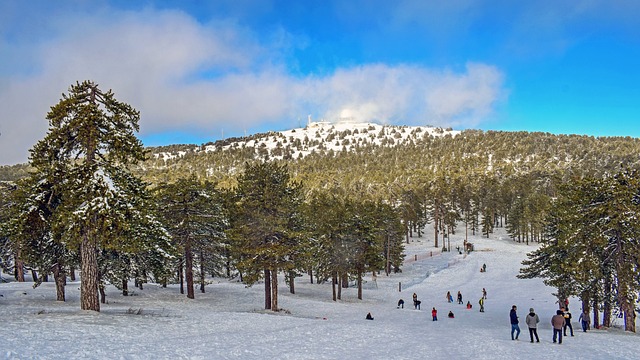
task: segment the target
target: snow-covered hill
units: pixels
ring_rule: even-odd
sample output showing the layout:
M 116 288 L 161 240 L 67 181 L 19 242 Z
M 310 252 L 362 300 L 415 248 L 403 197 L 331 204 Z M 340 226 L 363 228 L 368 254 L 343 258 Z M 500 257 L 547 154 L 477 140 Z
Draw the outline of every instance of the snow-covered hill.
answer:
M 296 294 L 289 294 L 282 281 L 279 304 L 285 310 L 277 314 L 263 310 L 263 288 L 259 285 L 248 288 L 239 282 L 213 278 L 205 294 L 197 293 L 194 301 L 179 293 L 176 285 L 164 288 L 151 283 L 128 297 L 122 297 L 115 288 L 107 286 L 108 304 L 103 305 L 101 313 L 79 311 L 78 283 L 68 283 L 68 302 L 56 303 L 54 283 L 46 283 L 34 290 L 29 283 L 0 283 L 0 312 L 2 319 L 0 330 L 0 357 L 8 359 L 382 359 L 636 359 L 640 352 L 640 336 L 615 328 L 582 332 L 577 321 L 579 313 L 579 299 L 570 298 L 570 309 L 574 316 L 574 337 L 565 338 L 562 345 L 552 344 L 550 319 L 557 308 L 552 292 L 540 279 L 522 280 L 515 278 L 526 253 L 536 248 L 496 236 L 492 239 L 470 238 L 477 250 L 466 256 L 455 252 L 440 254 L 428 235 L 407 245 L 407 258 L 401 274 L 367 276 L 363 301 L 357 300 L 355 288 L 344 289 L 342 301 L 332 302 L 330 284 L 310 284 L 307 277 L 297 278 Z M 524 319 L 531 306 L 540 315 L 539 328 L 540 343 L 530 343 Z M 513 304 L 518 305 L 521 333 L 518 342 L 510 339 L 509 310 Z M 473 309 L 444 300 L 447 291 L 462 293 L 464 303 L 471 301 Z M 477 304 L 483 287 L 487 289 L 486 312 L 480 314 Z M 414 310 L 410 304 L 414 292 L 422 302 L 420 310 Z M 452 235 L 452 248 L 461 245 L 464 235 Z M 438 322 L 432 322 L 430 312 L 434 306 L 438 311 Z M 406 301 L 405 309 L 396 309 L 400 297 Z M 487 273 L 478 272 L 482 264 L 487 264 Z M 368 311 L 373 315 L 374 321 L 364 320 Z M 454 312 L 455 319 L 445 317 L 450 310 Z M 621 319 L 615 319 L 615 325 L 621 325 Z
M 371 123 L 343 122 L 336 123 L 324 122 L 309 122 L 306 127 L 293 129 L 285 131 L 264 133 L 246 137 L 222 140 L 199 147 L 193 147 L 183 150 L 171 152 L 161 151 L 154 154 L 156 158 L 167 160 L 186 155 L 191 151 L 196 153 L 202 151 L 208 152 L 222 150 L 255 148 L 256 154 L 267 155 L 273 159 L 280 159 L 287 157 L 295 159 L 303 157 L 315 152 L 328 151 L 352 151 L 356 148 L 369 145 L 384 146 L 391 146 L 406 145 L 429 136 L 438 137 L 448 135 L 455 136 L 461 132 L 425 126 L 403 126 L 383 125 Z

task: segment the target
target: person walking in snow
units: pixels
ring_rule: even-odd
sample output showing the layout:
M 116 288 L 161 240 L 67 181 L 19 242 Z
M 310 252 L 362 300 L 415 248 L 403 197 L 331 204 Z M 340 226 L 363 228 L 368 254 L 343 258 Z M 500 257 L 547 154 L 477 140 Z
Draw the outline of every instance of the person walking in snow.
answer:
M 520 329 L 518 324 L 519 322 L 518 317 L 516 312 L 517 308 L 516 305 L 513 305 L 511 310 L 510 312 L 511 332 L 511 336 L 512 340 L 517 340 L 520 333 Z M 514 332 L 516 333 L 514 339 Z
M 487 297 L 487 293 L 485 288 L 483 288 L 482 291 L 482 296 L 485 300 Z
M 551 322 L 553 329 L 553 343 L 556 343 L 556 339 L 558 338 L 558 343 L 562 345 L 562 339 L 563 329 L 565 322 L 565 321 L 562 310 L 557 310 L 555 315 L 551 318 Z
M 457 296 L 458 304 L 463 304 L 462 295 L 460 291 L 458 291 Z
M 588 312 L 586 311 L 587 310 L 583 311 L 579 318 L 579 322 L 580 321 L 582 326 L 583 332 L 585 332 L 589 329 L 590 325 L 590 320 Z
M 481 272 L 486 272 L 486 264 L 483 264 L 482 267 L 483 271 Z
M 535 334 L 536 342 L 539 342 L 539 338 L 537 332 L 537 323 L 539 323 L 539 316 L 535 313 L 533 308 L 530 308 L 529 314 L 526 317 L 525 321 L 528 327 L 529 332 L 530 336 L 530 342 L 533 343 L 534 341 L 534 336 Z
M 479 311 L 482 312 L 484 312 L 484 298 L 481 297 L 479 301 L 480 309 Z
M 447 290 L 446 298 L 449 303 L 453 302 L 452 301 L 452 297 L 449 290 L 448 292 Z
M 572 318 L 571 313 L 570 313 L 567 308 L 567 312 L 566 310 L 563 315 L 565 319 L 565 324 L 563 329 L 564 335 L 565 336 L 567 336 L 567 328 L 571 329 L 570 330 L 570 336 L 574 336 L 573 329 L 571 324 L 571 320 Z
M 437 321 L 437 311 L 435 307 L 433 307 L 432 310 L 432 321 Z

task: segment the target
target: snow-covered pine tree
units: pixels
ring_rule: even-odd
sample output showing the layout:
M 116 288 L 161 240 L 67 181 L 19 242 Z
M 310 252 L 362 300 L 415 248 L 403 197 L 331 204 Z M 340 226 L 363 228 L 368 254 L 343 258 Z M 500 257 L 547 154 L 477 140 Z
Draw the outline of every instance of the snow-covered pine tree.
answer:
M 16 187 L 13 183 L 7 182 L 0 182 L 0 267 L 4 273 L 8 273 L 15 270 L 15 253 L 13 245 L 10 238 L 10 226 L 9 222 L 11 217 L 11 210 L 14 206 L 11 194 L 16 191 Z
M 139 250 L 145 246 L 134 235 L 136 226 L 159 226 L 158 222 L 150 221 L 136 225 L 137 220 L 147 218 L 137 199 L 146 191 L 143 183 L 130 173 L 129 166 L 143 160 L 145 155 L 142 144 L 133 133 L 139 131 L 139 112 L 129 105 L 116 100 L 111 91 L 103 92 L 93 81 L 85 81 L 71 86 L 68 93 L 63 95 L 59 103 L 52 107 L 47 116 L 49 128 L 45 138 L 36 143 L 30 152 L 30 163 L 38 172 L 56 172 L 54 191 L 60 195 L 61 202 L 55 213 L 52 223 L 54 231 L 58 231 L 65 246 L 70 249 L 80 248 L 81 278 L 81 309 L 86 310 L 100 311 L 98 296 L 99 277 L 97 256 L 100 249 L 116 249 L 124 247 Z
M 65 301 L 66 266 L 73 257 L 69 251 L 61 244 L 59 235 L 52 231 L 51 222 L 55 211 L 60 203 L 60 198 L 54 190 L 54 183 L 45 177 L 43 173 L 34 173 L 30 177 L 18 180 L 16 190 L 11 194 L 12 206 L 10 213 L 10 218 L 7 223 L 7 232 L 13 247 L 27 265 L 42 275 L 34 279 L 36 286 L 40 285 L 44 277 L 53 272 L 56 285 L 57 301 Z

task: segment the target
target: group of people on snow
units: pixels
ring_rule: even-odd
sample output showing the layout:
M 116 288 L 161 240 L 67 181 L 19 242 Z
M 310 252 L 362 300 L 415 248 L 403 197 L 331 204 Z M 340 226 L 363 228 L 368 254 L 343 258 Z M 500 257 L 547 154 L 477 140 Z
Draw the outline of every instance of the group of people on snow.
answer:
M 562 307 L 551 317 L 551 323 L 553 330 L 552 342 L 555 343 L 562 344 L 562 338 L 568 336 L 567 329 L 569 330 L 569 335 L 574 336 L 573 330 L 571 322 L 572 316 L 567 307 Z M 529 331 L 530 341 L 533 344 L 535 336 L 535 342 L 539 342 L 539 338 L 537 332 L 537 325 L 540 321 L 539 317 L 535 312 L 533 308 L 530 308 L 525 320 Z M 517 308 L 514 304 L 510 312 L 511 332 L 511 336 L 512 340 L 517 340 L 520 333 L 519 322 L 517 314 Z M 589 314 L 585 310 L 580 317 L 581 324 L 584 332 L 588 330 L 590 323 Z M 568 302 L 564 305 L 567 306 Z
M 484 299 L 486 299 L 487 293 L 485 287 L 482 290 L 482 296 L 479 301 L 480 307 L 480 312 L 484 312 Z M 418 298 L 416 293 L 413 293 L 412 297 L 414 305 L 414 309 L 420 310 L 421 301 Z M 432 309 L 432 321 L 437 321 L 437 310 L 434 306 Z M 404 309 L 404 299 L 399 299 L 397 306 L 398 309 Z M 449 303 L 453 303 L 453 298 L 449 290 L 446 295 L 446 298 Z M 458 304 L 463 304 L 462 296 L 461 291 L 458 291 L 457 298 Z M 472 304 L 467 300 L 466 309 L 472 309 Z M 448 318 L 455 318 L 454 312 L 449 311 Z M 372 320 L 370 313 L 367 315 L 367 319 Z
M 568 308 L 568 299 L 558 300 L 559 308 L 551 319 L 551 323 L 553 330 L 553 335 L 552 339 L 553 343 L 562 344 L 562 338 L 567 336 L 567 328 L 569 331 L 570 336 L 574 336 L 573 329 L 571 322 L 572 316 Z M 530 308 L 525 320 L 529 332 L 530 342 L 540 342 L 537 330 L 537 325 L 540 321 L 539 315 L 535 313 L 534 308 Z M 510 311 L 511 335 L 511 340 L 518 340 L 521 331 L 519 325 L 519 318 L 517 314 L 517 306 L 513 305 Z M 581 314 L 579 319 L 584 333 L 590 328 L 590 320 L 588 312 L 584 310 Z M 484 300 L 488 298 L 486 288 L 482 288 L 482 295 L 478 302 L 480 306 L 479 312 L 484 312 Z M 412 296 L 415 310 L 420 310 L 421 301 L 418 298 L 415 292 Z M 454 301 L 450 291 L 446 292 L 446 299 L 448 303 L 453 303 Z M 437 321 L 437 309 L 432 306 L 432 321 Z M 457 300 L 458 304 L 463 304 L 461 291 L 457 291 Z M 397 305 L 397 309 L 404 308 L 404 299 L 400 299 Z M 448 318 L 455 318 L 454 313 L 450 310 L 448 314 Z M 466 309 L 472 309 L 472 304 L 467 300 Z M 367 313 L 366 319 L 373 320 L 371 313 Z M 481 272 L 486 272 L 486 264 L 482 265 Z

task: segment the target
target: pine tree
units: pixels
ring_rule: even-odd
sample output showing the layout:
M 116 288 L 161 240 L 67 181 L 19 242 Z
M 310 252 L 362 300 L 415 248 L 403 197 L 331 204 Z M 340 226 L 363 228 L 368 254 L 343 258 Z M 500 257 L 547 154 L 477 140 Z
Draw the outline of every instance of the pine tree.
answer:
M 146 218 L 135 200 L 146 191 L 144 184 L 130 173 L 129 166 L 145 159 L 141 142 L 133 134 L 138 131 L 139 112 L 127 104 L 117 101 L 111 91 L 103 92 L 90 80 L 71 86 L 68 94 L 63 94 L 60 102 L 51 108 L 47 116 L 50 131 L 31 149 L 30 163 L 36 170 L 58 180 L 54 186 L 54 192 L 60 195 L 61 201 L 54 215 L 52 230 L 61 234 L 60 238 L 68 249 L 80 248 L 81 276 L 81 309 L 99 311 L 98 290 L 99 283 L 98 256 L 100 249 L 127 247 L 139 250 L 144 246 L 131 236 L 136 225 L 153 226 L 159 225 L 152 221 L 134 225 L 134 221 Z
M 200 269 L 216 267 L 210 262 L 216 258 L 216 254 L 221 252 L 225 235 L 224 231 L 228 226 L 228 221 L 221 196 L 215 189 L 215 185 L 209 182 L 202 183 L 193 176 L 186 179 L 180 179 L 176 182 L 171 184 L 161 184 L 156 191 L 158 210 L 173 241 L 174 245 L 182 254 L 184 261 L 187 286 L 187 297 L 191 299 L 195 298 L 194 291 L 194 269 L 196 260 L 200 260 Z M 204 275 L 201 270 L 201 286 Z M 204 293 L 204 285 L 200 290 Z M 207 264 L 202 262 L 208 260 Z
M 243 271 L 245 283 L 252 284 L 262 277 L 265 279 L 265 308 L 278 312 L 278 280 L 277 275 L 279 271 L 288 269 L 291 257 L 298 253 L 302 218 L 301 207 L 303 198 L 301 184 L 292 181 L 287 167 L 266 162 L 253 165 L 246 163 L 244 173 L 239 176 L 235 197 L 230 234 L 234 241 L 235 255 L 238 260 L 238 267 Z
M 54 190 L 54 183 L 43 177 L 43 173 L 35 173 L 30 177 L 19 180 L 15 191 L 11 194 L 12 202 L 11 216 L 7 223 L 7 231 L 13 247 L 20 256 L 20 259 L 42 275 L 46 275 L 53 272 L 56 285 L 57 301 L 65 301 L 66 266 L 74 256 L 63 246 L 58 235 L 52 231 L 52 224 L 53 216 L 61 200 L 59 195 Z M 34 278 L 35 286 L 40 285 L 44 276 Z
M 640 177 L 636 171 L 625 170 L 613 176 L 608 176 L 603 179 L 586 179 L 561 188 L 560 196 L 554 203 L 548 217 L 547 241 L 537 250 L 529 254 L 529 259 L 524 261 L 525 268 L 521 269 L 520 278 L 540 277 L 545 278 L 545 283 L 558 288 L 558 296 L 563 298 L 572 295 L 579 295 L 583 302 L 583 308 L 588 309 L 593 303 L 594 315 L 597 315 L 598 304 L 602 301 L 604 311 L 603 326 L 609 326 L 613 301 L 617 302 L 625 317 L 625 330 L 635 332 L 635 303 L 640 286 L 637 281 L 639 273 L 637 265 L 640 258 L 640 228 L 636 220 L 640 211 Z

